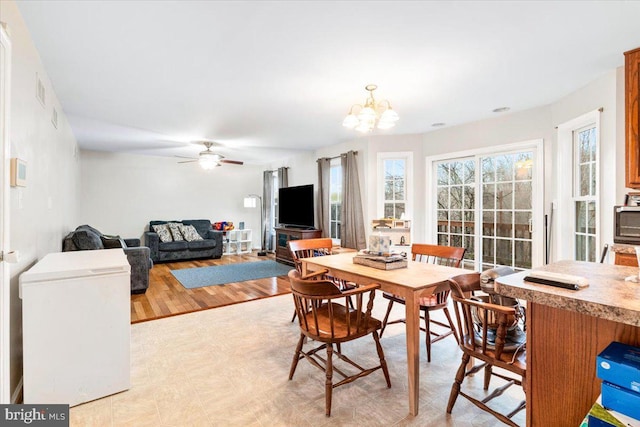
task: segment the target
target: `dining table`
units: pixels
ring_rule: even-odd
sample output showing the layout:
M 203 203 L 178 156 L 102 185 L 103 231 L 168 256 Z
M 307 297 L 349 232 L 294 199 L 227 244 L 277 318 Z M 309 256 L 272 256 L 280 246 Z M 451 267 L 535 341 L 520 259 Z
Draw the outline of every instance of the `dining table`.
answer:
M 445 282 L 449 278 L 460 274 L 469 273 L 470 270 L 408 260 L 406 267 L 395 269 L 381 269 L 352 262 L 356 252 L 306 258 L 301 259 L 303 276 L 317 270 L 327 269 L 330 276 L 360 284 L 378 283 L 382 291 L 395 294 L 405 299 L 405 312 L 406 342 L 408 381 L 408 391 L 409 413 L 414 416 L 418 415 L 419 407 L 420 321 L 419 298 L 431 295 L 438 284 Z

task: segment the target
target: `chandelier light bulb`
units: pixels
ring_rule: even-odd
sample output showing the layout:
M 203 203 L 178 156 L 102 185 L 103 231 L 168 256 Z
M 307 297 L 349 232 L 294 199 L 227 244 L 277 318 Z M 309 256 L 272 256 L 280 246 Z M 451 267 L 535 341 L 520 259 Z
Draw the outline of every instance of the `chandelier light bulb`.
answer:
M 374 99 L 373 92 L 377 89 L 376 85 L 370 84 L 364 88 L 369 92 L 369 96 L 365 101 L 364 106 L 360 104 L 356 104 L 352 105 L 348 115 L 344 119 L 342 123 L 344 127 L 361 132 L 369 132 L 376 128 L 383 130 L 392 128 L 399 119 L 398 115 L 391 107 L 389 100 L 382 100 L 378 102 Z M 354 109 L 358 114 L 354 114 Z

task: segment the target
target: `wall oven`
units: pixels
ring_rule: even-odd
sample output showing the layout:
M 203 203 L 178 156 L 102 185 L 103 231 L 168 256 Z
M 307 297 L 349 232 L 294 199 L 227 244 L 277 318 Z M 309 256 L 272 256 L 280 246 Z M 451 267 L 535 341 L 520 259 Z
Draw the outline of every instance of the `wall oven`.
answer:
M 614 206 L 614 242 L 619 243 L 636 245 L 640 245 L 640 206 Z

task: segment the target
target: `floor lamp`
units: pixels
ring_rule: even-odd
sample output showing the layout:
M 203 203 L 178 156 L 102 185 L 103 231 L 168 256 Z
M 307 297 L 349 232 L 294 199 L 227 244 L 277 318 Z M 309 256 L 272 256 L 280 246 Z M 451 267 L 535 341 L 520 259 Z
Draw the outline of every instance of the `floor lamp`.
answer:
M 260 204 L 261 224 L 260 230 L 261 240 L 261 249 L 257 255 L 260 256 L 266 256 L 267 254 L 265 247 L 264 217 L 264 213 L 262 201 L 262 197 L 256 194 L 250 194 L 244 198 L 244 208 L 253 208 L 257 207 L 256 200 L 259 200 Z

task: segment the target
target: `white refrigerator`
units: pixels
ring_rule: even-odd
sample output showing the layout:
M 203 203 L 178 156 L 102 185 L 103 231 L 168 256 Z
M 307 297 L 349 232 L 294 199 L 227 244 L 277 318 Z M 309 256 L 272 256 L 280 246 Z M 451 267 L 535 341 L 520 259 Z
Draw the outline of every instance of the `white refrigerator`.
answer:
M 73 406 L 125 390 L 130 387 L 130 266 L 122 249 L 105 249 L 56 253 L 48 254 L 27 271 L 21 274 L 19 280 L 19 295 L 22 300 L 23 336 L 23 369 L 24 403 L 33 404 L 67 404 Z

